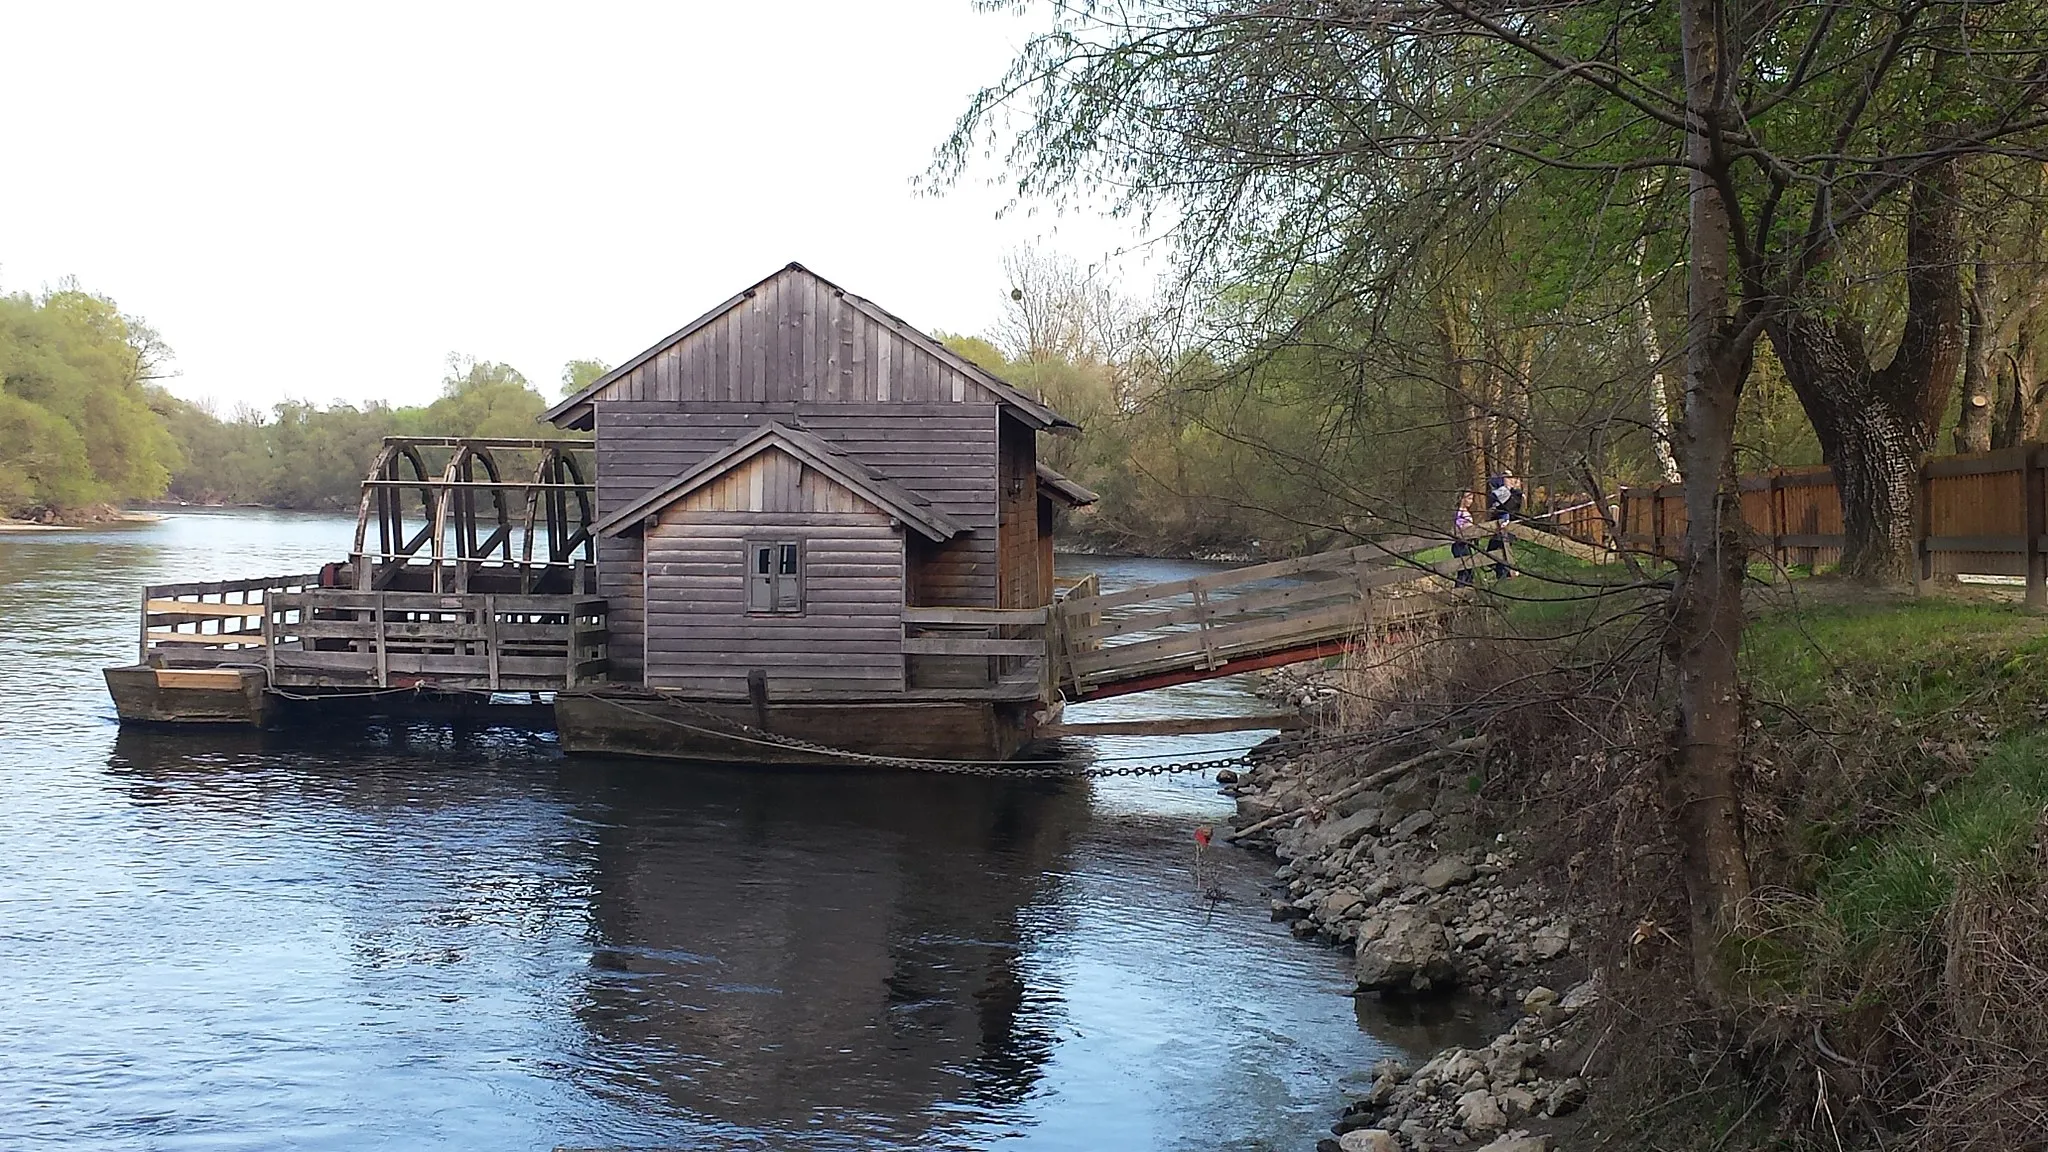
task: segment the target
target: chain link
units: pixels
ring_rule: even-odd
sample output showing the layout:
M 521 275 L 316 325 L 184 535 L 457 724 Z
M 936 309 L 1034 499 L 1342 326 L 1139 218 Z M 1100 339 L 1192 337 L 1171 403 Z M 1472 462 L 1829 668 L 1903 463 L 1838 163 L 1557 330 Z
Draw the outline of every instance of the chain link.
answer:
M 1150 776 L 1213 771 L 1255 765 L 1262 756 L 1256 748 L 1224 757 L 1203 760 L 1109 766 L 1085 766 L 1038 761 L 1007 762 L 899 757 L 852 751 L 760 729 L 686 700 L 666 698 L 666 702 L 689 710 L 725 728 L 726 732 L 708 729 L 624 703 L 606 696 L 590 696 L 615 708 L 699 734 L 801 751 L 831 759 L 937 773 L 1009 778 L 1093 778 Z

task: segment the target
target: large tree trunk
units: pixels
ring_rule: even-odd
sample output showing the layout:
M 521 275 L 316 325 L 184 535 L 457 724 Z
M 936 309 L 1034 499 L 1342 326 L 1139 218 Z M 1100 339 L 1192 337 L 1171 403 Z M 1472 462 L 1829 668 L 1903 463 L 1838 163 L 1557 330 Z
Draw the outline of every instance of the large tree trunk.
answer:
M 1996 374 L 1993 365 L 1996 350 L 1993 336 L 1996 320 L 1993 311 L 1995 305 L 1994 268 L 1980 250 L 1973 272 L 1966 314 L 1967 324 L 1961 404 L 1954 439 L 1956 451 L 1964 453 L 1985 452 L 1991 449 L 1995 403 L 1993 392 Z
M 1475 396 L 1470 343 L 1462 319 L 1456 312 L 1456 300 L 1447 298 L 1438 300 L 1436 319 L 1441 354 L 1447 422 L 1451 429 L 1454 449 L 1459 455 L 1458 481 L 1469 492 L 1484 491 L 1488 464 L 1484 420 Z
M 1824 457 L 1835 468 L 1845 524 L 1844 573 L 1872 584 L 1899 583 L 1911 578 L 1919 460 L 1932 447 L 1953 388 L 1963 350 L 1959 162 L 1947 161 L 1914 181 L 1907 230 L 1907 308 L 1898 348 L 1883 369 L 1872 367 L 1860 323 L 1821 300 L 1798 300 L 1769 325 L 1772 341 L 1817 435 Z
M 1822 438 L 1823 445 L 1834 445 L 1828 456 L 1835 474 L 1844 517 L 1845 548 L 1842 569 L 1851 577 L 1877 586 L 1911 583 L 1917 558 L 1915 549 L 1920 463 L 1932 440 L 1920 422 L 1880 404 L 1844 413 L 1830 423 L 1830 434 Z
M 1740 775 L 1741 709 L 1737 660 L 1744 625 L 1742 590 L 1746 558 L 1734 464 L 1734 421 L 1749 357 L 1730 311 L 1731 214 L 1712 175 L 1725 161 L 1713 146 L 1713 134 L 1725 121 L 1732 84 L 1723 81 L 1722 0 L 1681 0 L 1680 15 L 1688 110 L 1687 159 L 1691 166 L 1688 325 L 1683 423 L 1679 440 L 1688 523 L 1683 554 L 1671 600 L 1667 650 L 1677 671 L 1678 717 L 1663 792 L 1678 838 L 1691 920 L 1691 945 L 1696 985 L 1713 999 L 1726 989 L 1725 941 L 1741 932 L 1751 886 L 1742 829 Z

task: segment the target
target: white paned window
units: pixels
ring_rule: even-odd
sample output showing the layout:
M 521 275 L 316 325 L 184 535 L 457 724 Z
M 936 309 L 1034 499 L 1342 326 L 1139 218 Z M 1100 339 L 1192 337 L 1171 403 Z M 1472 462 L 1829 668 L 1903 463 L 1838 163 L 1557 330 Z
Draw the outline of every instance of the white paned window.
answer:
M 747 583 L 747 610 L 754 614 L 801 615 L 804 602 L 801 542 L 791 541 L 750 541 L 747 545 L 748 562 Z

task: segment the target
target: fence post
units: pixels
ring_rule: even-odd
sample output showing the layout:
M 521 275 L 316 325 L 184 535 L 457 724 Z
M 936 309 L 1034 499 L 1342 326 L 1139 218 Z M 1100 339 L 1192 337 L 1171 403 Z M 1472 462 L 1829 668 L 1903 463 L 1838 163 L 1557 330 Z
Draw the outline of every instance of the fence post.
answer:
M 1788 557 L 1783 538 L 1786 534 L 1786 515 L 1782 467 L 1773 467 L 1768 474 L 1766 485 L 1767 526 L 1771 539 L 1771 558 L 1774 566 L 1782 576 Z
M 1653 560 L 1660 560 L 1664 559 L 1665 511 L 1665 504 L 1660 486 L 1652 486 L 1649 492 L 1649 551 Z
M 1928 474 L 1928 460 L 1923 456 L 1918 467 L 1917 499 L 1913 519 L 1914 562 L 1914 591 L 1916 595 L 1924 593 L 1925 587 L 1933 579 L 1932 554 L 1926 542 L 1931 535 L 1931 479 Z
M 2025 512 L 2025 534 L 2024 547 L 2026 580 L 2025 603 L 2027 610 L 2034 612 L 2048 611 L 2048 556 L 2044 556 L 2041 547 L 2041 537 L 2048 532 L 2048 491 L 2044 491 L 2039 446 L 2028 446 L 2023 453 L 2021 471 Z

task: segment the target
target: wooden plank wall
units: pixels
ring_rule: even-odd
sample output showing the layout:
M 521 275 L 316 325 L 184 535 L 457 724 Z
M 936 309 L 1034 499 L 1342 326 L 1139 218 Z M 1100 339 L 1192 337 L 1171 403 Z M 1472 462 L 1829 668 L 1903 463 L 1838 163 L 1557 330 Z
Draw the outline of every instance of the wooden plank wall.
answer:
M 834 444 L 877 474 L 929 498 L 933 506 L 971 529 L 940 547 L 918 538 L 911 545 L 919 559 L 910 593 L 914 603 L 931 606 L 997 607 L 996 526 L 996 404 L 992 403 L 938 404 L 798 404 L 769 409 L 747 403 L 604 402 L 595 406 L 598 516 L 605 516 L 733 443 L 751 427 L 773 420 L 796 425 Z M 616 677 L 632 682 L 641 675 L 640 631 L 645 622 L 640 537 L 612 537 L 599 542 L 599 592 L 609 600 L 618 638 L 610 652 Z
M 627 682 L 638 682 L 642 677 L 645 618 L 643 599 L 643 542 L 638 536 L 603 538 L 597 541 L 597 592 L 608 603 L 609 647 L 612 678 Z
M 721 499 L 706 491 L 666 511 L 647 533 L 645 683 L 710 696 L 746 698 L 749 669 L 765 669 L 771 699 L 788 699 L 802 693 L 867 695 L 900 692 L 905 688 L 902 621 L 904 552 L 901 531 L 885 514 L 813 511 L 800 510 L 724 511 L 710 507 Z M 803 541 L 805 612 L 800 616 L 749 615 L 745 609 L 745 541 L 765 538 Z
M 1007 608 L 1040 607 L 1050 601 L 1040 596 L 1036 459 L 1036 437 L 1034 431 L 1006 415 L 999 418 L 997 562 L 999 571 L 998 607 Z
M 592 397 L 596 401 L 710 401 L 768 403 L 986 403 L 996 398 L 977 381 L 936 355 L 921 336 L 880 322 L 848 301 L 840 291 L 808 272 L 787 268 L 758 287 L 750 297 L 635 368 Z

